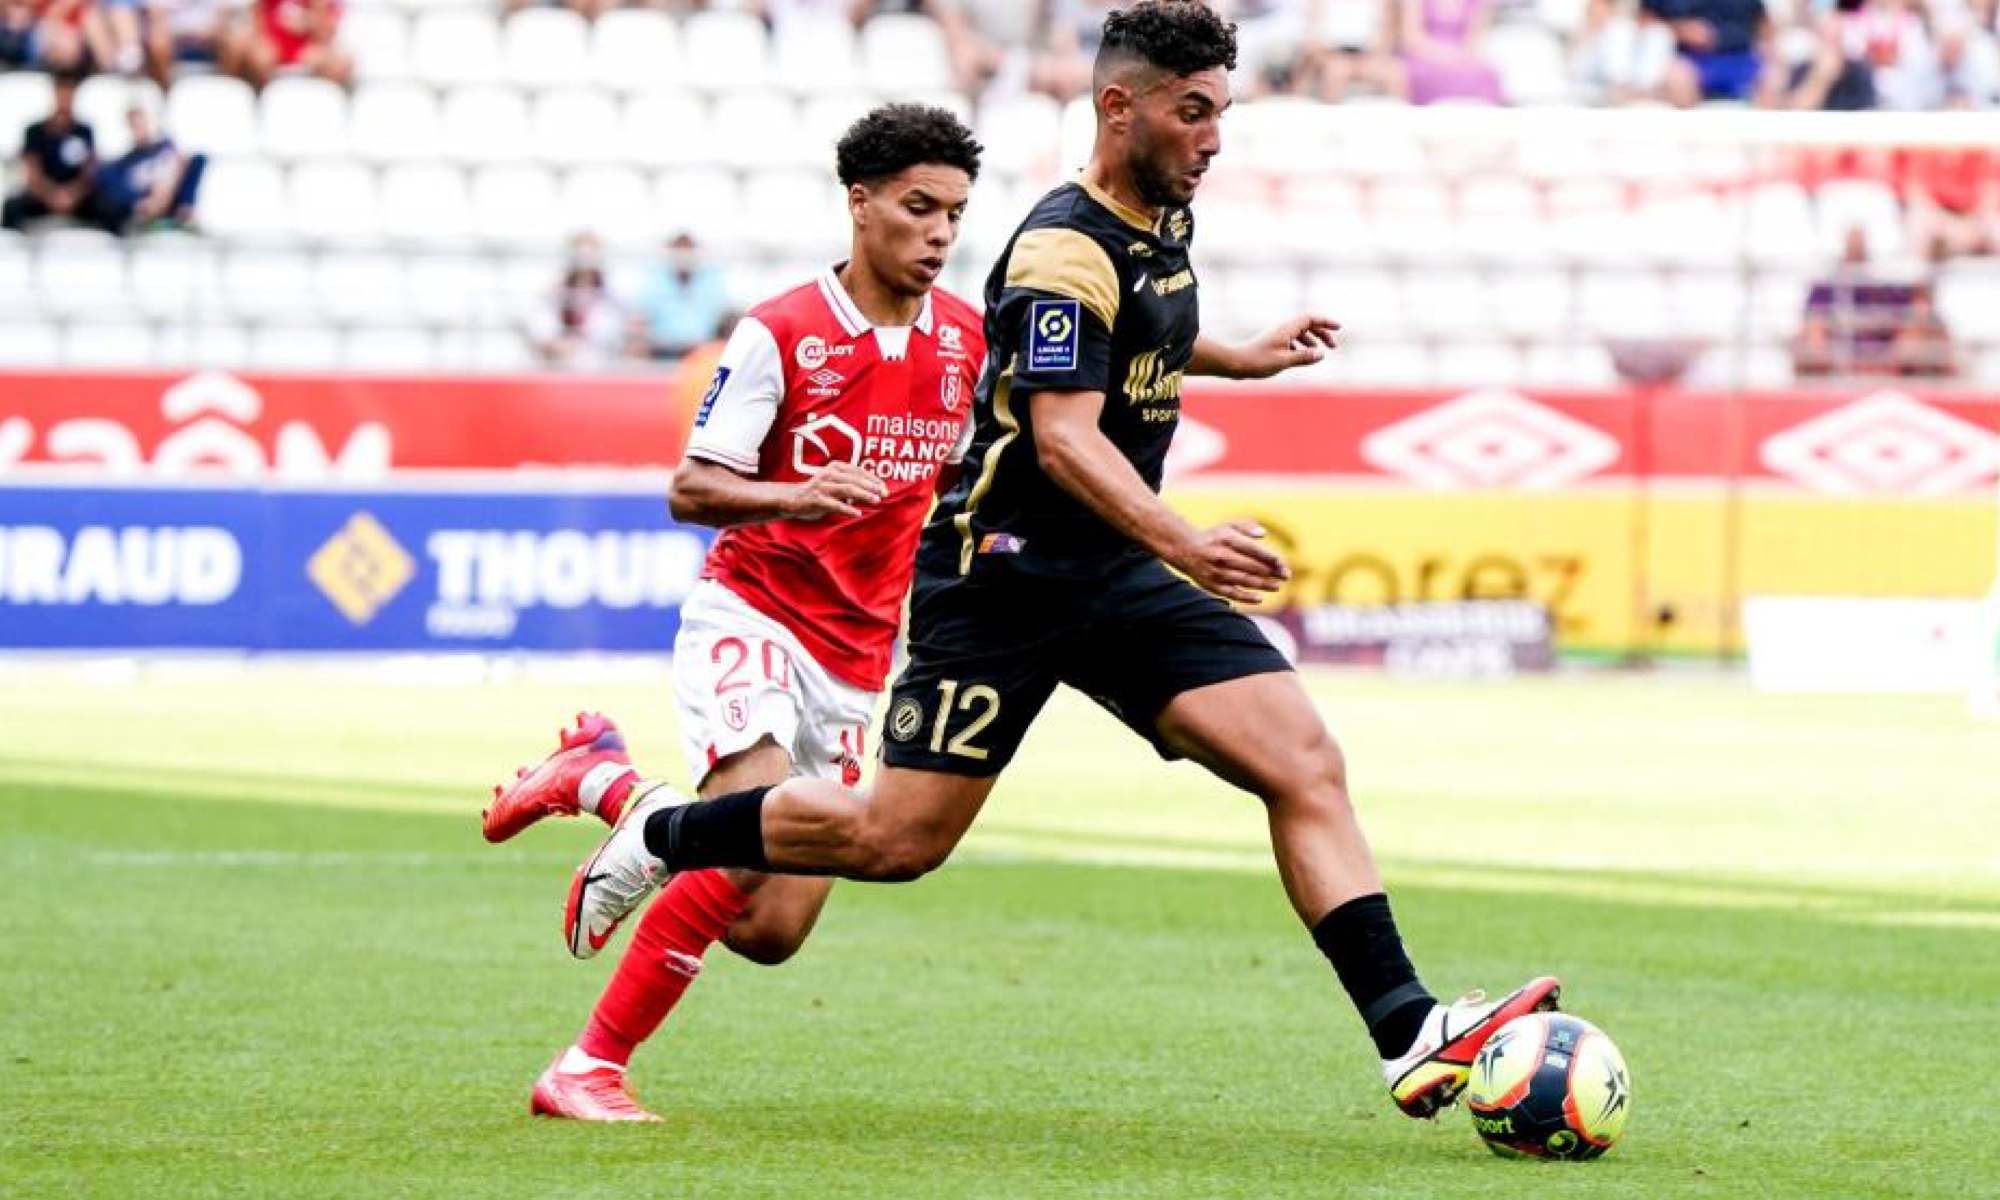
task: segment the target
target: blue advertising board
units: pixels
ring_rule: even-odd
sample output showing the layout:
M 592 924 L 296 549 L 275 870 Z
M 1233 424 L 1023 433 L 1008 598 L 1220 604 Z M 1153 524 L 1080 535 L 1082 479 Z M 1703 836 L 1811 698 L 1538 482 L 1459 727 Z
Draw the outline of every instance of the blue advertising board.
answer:
M 677 629 L 679 605 L 698 577 L 710 532 L 674 524 L 655 493 L 383 490 L 355 491 L 275 490 L 244 487 L 154 488 L 0 487 L 0 648 L 180 648 L 294 651 L 668 650 Z

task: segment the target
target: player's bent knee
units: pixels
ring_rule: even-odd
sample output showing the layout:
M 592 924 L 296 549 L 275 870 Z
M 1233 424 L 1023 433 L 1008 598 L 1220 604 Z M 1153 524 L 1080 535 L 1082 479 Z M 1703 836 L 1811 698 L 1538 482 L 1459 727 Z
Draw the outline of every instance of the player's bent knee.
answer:
M 884 839 L 872 845 L 865 878 L 878 882 L 908 882 L 920 878 L 940 866 L 949 855 L 949 844 L 938 844 L 929 839 L 901 834 Z

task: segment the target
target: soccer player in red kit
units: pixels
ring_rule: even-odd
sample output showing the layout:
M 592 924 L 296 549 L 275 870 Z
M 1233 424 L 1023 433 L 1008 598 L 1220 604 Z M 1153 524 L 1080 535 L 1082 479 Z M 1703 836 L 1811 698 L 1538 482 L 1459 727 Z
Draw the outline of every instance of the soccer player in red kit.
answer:
M 683 606 L 675 648 L 675 693 L 684 743 L 701 795 L 722 795 L 803 775 L 854 785 L 860 777 L 872 712 L 890 667 L 921 528 L 939 484 L 962 455 L 984 345 L 978 312 L 935 286 L 956 235 L 981 150 L 968 129 L 943 109 L 901 104 L 879 107 L 846 131 L 836 153 L 854 230 L 849 261 L 753 309 L 735 329 L 701 405 L 669 498 L 675 519 L 721 527 L 698 586 Z M 703 952 L 717 940 L 755 962 L 781 963 L 803 944 L 826 900 L 831 879 L 730 869 L 683 873 L 651 903 L 581 1036 L 537 1080 L 530 1108 L 536 1114 L 590 1120 L 657 1120 L 631 1097 L 623 1073 L 635 1046 L 652 1034 L 701 969 Z M 637 778 L 615 725 L 595 714 L 580 717 L 555 754 L 502 790 L 483 818 L 488 840 L 503 841 L 543 816 L 590 812 L 614 826 L 632 804 Z M 609 936 L 569 919 L 569 950 L 582 959 L 598 953 Z

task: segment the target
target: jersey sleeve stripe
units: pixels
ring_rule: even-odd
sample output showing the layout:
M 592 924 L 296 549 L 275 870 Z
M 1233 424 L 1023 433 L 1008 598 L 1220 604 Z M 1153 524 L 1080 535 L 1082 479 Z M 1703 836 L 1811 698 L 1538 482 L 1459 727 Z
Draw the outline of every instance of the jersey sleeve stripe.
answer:
M 970 574 L 975 550 L 972 521 L 979 505 L 994 483 L 1002 456 L 1021 431 L 1019 422 L 1012 410 L 1011 398 L 1013 370 L 1011 364 L 994 385 L 994 414 L 1003 431 L 988 449 L 979 475 L 968 495 L 963 509 L 953 520 L 961 538 L 960 575 Z
M 695 458 L 716 463 L 740 472 L 756 473 L 761 463 L 754 457 L 748 458 L 721 447 L 690 443 L 686 449 L 684 457 Z
M 1008 258 L 1006 285 L 1048 292 L 1081 301 L 1110 329 L 1115 323 L 1121 292 L 1116 269 L 1105 249 L 1089 235 L 1068 228 L 1043 228 L 1025 231 L 1018 237 Z

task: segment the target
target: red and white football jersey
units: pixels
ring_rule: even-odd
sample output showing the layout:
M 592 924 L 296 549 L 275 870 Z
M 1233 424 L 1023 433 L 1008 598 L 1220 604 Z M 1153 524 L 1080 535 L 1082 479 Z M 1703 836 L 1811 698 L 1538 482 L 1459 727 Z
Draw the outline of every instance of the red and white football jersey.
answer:
M 985 351 L 980 318 L 967 303 L 937 288 L 927 297 L 912 327 L 872 327 L 830 269 L 816 279 L 753 308 L 734 330 L 696 417 L 686 454 L 762 480 L 800 482 L 835 460 L 855 464 L 886 482 L 888 497 L 856 517 L 774 521 L 726 529 L 712 546 L 703 573 L 790 629 L 830 674 L 857 687 L 879 691 L 888 673 L 919 536 L 942 468 L 961 459 L 969 440 L 972 399 Z

